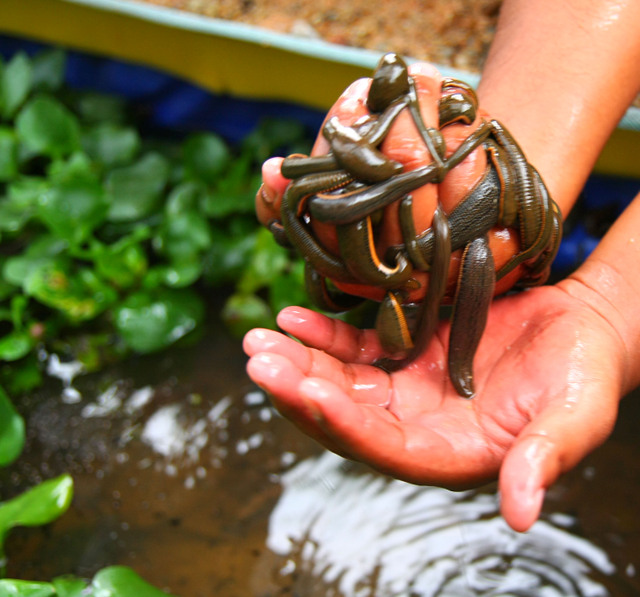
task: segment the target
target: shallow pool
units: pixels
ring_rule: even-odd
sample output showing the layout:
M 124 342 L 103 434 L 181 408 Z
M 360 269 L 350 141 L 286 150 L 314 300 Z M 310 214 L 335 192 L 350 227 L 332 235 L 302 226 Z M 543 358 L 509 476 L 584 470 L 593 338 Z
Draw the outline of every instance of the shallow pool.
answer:
M 542 520 L 526 534 L 513 533 L 500 519 L 494 487 L 460 493 L 397 482 L 323 451 L 272 410 L 266 397 L 246 378 L 240 342 L 215 329 L 196 345 L 156 356 L 132 359 L 99 375 L 77 375 L 71 368 L 65 380 L 54 378 L 26 404 L 29 434 L 28 450 L 12 468 L 0 472 L 0 494 L 4 499 L 40 480 L 68 470 L 74 477 L 77 492 L 70 512 L 48 528 L 15 530 L 8 541 L 9 576 L 43 580 L 68 572 L 87 577 L 109 564 L 128 564 L 149 581 L 181 597 L 261 597 L 281 595 L 367 597 L 407 596 L 621 596 L 640 594 L 640 481 L 639 396 L 624 399 L 615 435 L 549 491 Z

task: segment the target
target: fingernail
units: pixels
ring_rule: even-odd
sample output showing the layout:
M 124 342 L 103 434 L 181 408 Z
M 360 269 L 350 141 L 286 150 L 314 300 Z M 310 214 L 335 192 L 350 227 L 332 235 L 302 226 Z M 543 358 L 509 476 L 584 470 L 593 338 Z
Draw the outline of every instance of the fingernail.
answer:
M 277 320 L 278 325 L 289 324 L 295 324 L 293 325 L 303 324 L 307 322 L 308 318 L 305 311 L 297 307 L 287 307 L 281 311 L 278 315 Z
M 252 357 L 247 365 L 250 373 L 257 376 L 260 379 L 264 380 L 277 378 L 281 373 L 281 366 L 268 354 L 259 354 Z

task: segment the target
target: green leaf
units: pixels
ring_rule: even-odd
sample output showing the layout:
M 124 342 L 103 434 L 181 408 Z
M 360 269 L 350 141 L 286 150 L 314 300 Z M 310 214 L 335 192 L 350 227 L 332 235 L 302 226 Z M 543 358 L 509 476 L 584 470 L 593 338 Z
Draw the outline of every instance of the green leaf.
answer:
M 0 582 L 0 596 L 5 597 L 55 597 L 56 593 L 54 588 L 50 583 L 31 581 L 8 579 L 2 579 Z
M 157 208 L 161 194 L 167 184 L 170 171 L 169 162 L 161 155 L 151 151 L 145 155 L 133 165 L 114 169 L 107 177 L 105 183 L 110 203 L 108 219 L 115 222 L 130 221 L 141 219 L 149 215 Z
M 94 257 L 97 273 L 104 278 L 121 289 L 129 288 L 141 280 L 148 268 L 148 263 L 147 256 L 143 248 L 137 243 L 118 246 L 103 246 L 100 251 L 94 251 Z
M 24 283 L 24 291 L 41 303 L 57 310 L 64 314 L 72 322 L 86 321 L 92 319 L 109 307 L 117 300 L 117 293 L 112 287 L 103 281 L 89 268 L 81 268 L 76 271 L 72 271 L 69 262 L 63 259 L 50 259 L 39 264 L 29 272 L 28 276 Z
M 234 282 L 241 278 L 243 270 L 250 261 L 256 242 L 257 231 L 252 231 L 242 235 L 227 236 L 221 231 L 213 231 L 214 242 L 211 247 L 203 257 L 203 276 L 207 283 L 217 286 Z
M 0 545 L 3 545 L 6 536 L 12 528 L 20 526 L 34 527 L 51 523 L 67 510 L 71 502 L 73 494 L 73 481 L 69 475 L 66 474 L 44 482 L 8 501 L 0 503 Z
M 15 361 L 25 356 L 30 352 L 34 345 L 33 340 L 27 332 L 20 330 L 15 330 L 0 338 L 0 360 L 9 361 Z
M 0 375 L 3 382 L 9 392 L 13 395 L 21 395 L 34 390 L 42 384 L 42 374 L 40 364 L 36 355 L 32 352 L 20 361 L 11 362 L 0 369 Z
M 49 189 L 49 182 L 44 178 L 33 176 L 22 176 L 12 181 L 8 188 L 8 199 L 16 208 L 27 210 L 36 207 L 40 196 Z
M 299 259 L 294 265 L 290 271 L 283 275 L 277 277 L 269 284 L 269 302 L 274 313 L 279 313 L 283 308 L 293 305 L 298 305 L 305 306 L 309 305 L 309 298 L 305 287 L 304 262 Z
M 17 135 L 21 142 L 31 151 L 55 158 L 69 155 L 80 148 L 80 127 L 77 119 L 68 109 L 55 99 L 46 95 L 41 95 L 29 101 L 18 114 L 15 122 Z
M 48 191 L 40 196 L 37 215 L 53 234 L 67 240 L 72 244 L 78 244 L 86 240 L 95 228 L 105 220 L 109 207 L 101 184 L 96 180 L 89 177 L 80 178 L 67 180 L 52 184 Z
M 89 130 L 82 136 L 82 144 L 85 151 L 94 159 L 108 168 L 125 165 L 131 163 L 138 153 L 140 148 L 140 137 L 135 129 L 118 125 L 113 123 L 100 123 Z
M 238 337 L 242 336 L 255 327 L 265 327 L 275 329 L 276 325 L 275 317 L 273 312 L 265 301 L 256 295 L 236 293 L 229 297 L 223 308 L 221 315 L 223 320 L 231 333 Z
M 9 398 L 1 387 L 0 390 L 0 466 L 4 467 L 8 465 L 16 459 L 21 453 L 24 446 L 25 438 L 25 424 L 23 419 L 15 410 Z
M 244 272 L 238 284 L 239 291 L 245 294 L 250 294 L 272 282 L 276 277 L 280 276 L 289 264 L 289 259 L 287 250 L 277 244 L 272 235 L 266 228 L 262 228 L 258 233 L 257 239 L 251 259 Z
M 42 236 L 30 245 L 24 254 L 7 258 L 2 269 L 2 275 L 6 282 L 25 289 L 32 273 L 42 267 L 48 267 L 53 264 L 62 259 L 61 255 L 67 248 L 67 243 L 63 240 L 49 235 Z
M 15 178 L 18 172 L 18 162 L 17 139 L 12 129 L 7 127 L 0 127 L 0 182 L 6 182 Z
M 209 184 L 214 184 L 229 165 L 231 157 L 227 146 L 221 137 L 212 133 L 201 133 L 190 136 L 183 145 L 184 165 L 186 177 Z
M 79 578 L 70 575 L 54 578 L 51 584 L 52 584 L 56 592 L 57 597 L 91 597 L 91 594 L 87 592 L 87 583 Z
M 168 195 L 165 206 L 165 212 L 168 216 L 172 217 L 181 213 L 189 211 L 198 210 L 206 197 L 206 188 L 200 183 L 192 181 L 186 181 L 177 185 Z
M 194 210 L 191 210 L 165 218 L 164 226 L 156 243 L 157 248 L 164 254 L 174 261 L 191 260 L 212 245 L 212 235 L 210 226 L 207 219 Z
M 151 273 L 151 279 L 157 279 L 159 283 L 172 288 L 183 288 L 194 284 L 200 277 L 202 273 L 203 265 L 201 260 L 197 258 L 193 259 L 173 262 L 169 265 L 159 266 L 155 267 Z M 149 287 L 154 287 L 158 285 L 153 281 Z
M 61 87 L 64 81 L 66 61 L 66 55 L 64 51 L 58 48 L 54 48 L 40 52 L 31 59 L 32 69 L 32 87 L 37 90 L 48 91 L 56 91 Z
M 94 597 L 171 597 L 166 593 L 152 586 L 143 579 L 135 572 L 128 567 L 120 566 L 111 566 L 101 570 L 94 576 L 92 584 L 94 591 Z
M 115 327 L 127 344 L 135 351 L 145 353 L 165 348 L 186 335 L 201 324 L 204 314 L 204 304 L 196 293 L 188 289 L 173 290 L 161 289 L 155 292 L 141 291 L 131 295 L 115 311 Z
M 218 189 L 207 194 L 202 205 L 204 213 L 208 216 L 217 219 L 221 219 L 234 214 L 246 214 L 253 213 L 255 208 L 255 189 L 235 191 L 232 190 L 228 191 Z
M 26 99 L 30 91 L 32 82 L 32 68 L 30 60 L 25 53 L 21 52 L 15 55 L 5 66 L 0 77 L 0 104 L 2 108 L 2 115 L 5 120 L 11 118 L 20 107 Z
M 86 91 L 80 95 L 74 107 L 75 112 L 77 113 L 81 121 L 88 124 L 94 124 L 106 122 L 117 124 L 122 124 L 127 120 L 126 111 L 126 102 L 123 98 L 116 96 L 103 94 L 98 92 Z

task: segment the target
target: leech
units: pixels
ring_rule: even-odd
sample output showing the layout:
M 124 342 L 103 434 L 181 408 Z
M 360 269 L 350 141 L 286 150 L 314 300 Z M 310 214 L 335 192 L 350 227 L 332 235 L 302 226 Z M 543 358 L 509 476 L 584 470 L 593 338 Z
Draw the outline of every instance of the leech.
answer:
M 352 177 L 365 183 L 375 183 L 383 181 L 402 171 L 403 165 L 388 158 L 364 137 L 360 136 L 353 128 L 344 126 L 334 117 L 327 122 L 323 129 L 323 134 L 329 142 L 334 156 L 340 167 L 350 173 Z
M 366 299 L 337 291 L 330 291 L 327 285 L 326 279 L 322 276 L 307 262 L 305 265 L 305 284 L 306 290 L 314 304 L 323 310 L 330 311 L 337 313 L 347 311 L 354 308 Z
M 403 60 L 394 53 L 384 56 L 374 74 L 367 98 L 370 115 L 349 127 L 334 118 L 327 121 L 322 131 L 332 147 L 328 155 L 311 157 L 292 155 L 283 161 L 281 173 L 292 180 L 281 202 L 281 222 L 269 222 L 269 227 L 281 243 L 285 235 L 306 260 L 305 279 L 312 300 L 329 311 L 351 308 L 350 296 L 328 286 L 329 280 L 387 288 L 376 322 L 380 337 L 389 352 L 404 353 L 404 360 L 388 361 L 389 370 L 400 368 L 425 350 L 438 324 L 438 313 L 446 288 L 451 251 L 464 248 L 454 302 L 448 361 L 451 379 L 460 396 L 473 396 L 473 361 L 485 324 L 496 281 L 523 264 L 519 286 L 538 284 L 545 280 L 561 239 L 561 214 L 536 170 L 528 162 L 513 137 L 495 120 L 481 122 L 447 158 L 447 148 L 440 129 L 457 122 L 468 126 L 477 120 L 477 98 L 473 88 L 459 81 L 443 79 L 438 107 L 438 129 L 427 126 L 421 115 L 416 83 Z M 430 229 L 417 233 L 410 193 L 423 185 L 439 182 L 480 146 L 487 153 L 488 163 L 483 177 L 447 217 L 438 205 Z M 402 172 L 402 165 L 386 156 L 380 149 L 395 120 L 406 108 L 433 162 L 409 172 Z M 520 232 L 520 249 L 497 273 L 486 235 L 496 225 L 515 228 Z M 373 220 L 384 227 L 383 210 L 397 201 L 402 245 L 387 248 L 384 260 L 379 257 L 373 233 Z M 406 291 L 420 286 L 413 276 L 414 269 L 430 273 L 428 287 L 414 327 L 407 319 Z M 313 219 L 335 225 L 340 257 L 331 254 L 315 240 L 309 222 Z
M 376 318 L 375 327 L 383 347 L 388 352 L 392 354 L 401 354 L 405 353 L 413 348 L 413 341 L 398 292 L 388 291 L 381 303 Z M 374 364 L 379 367 L 389 372 L 395 371 L 396 365 L 399 369 L 406 361 L 402 360 L 382 359 Z
M 487 322 L 489 308 L 493 295 L 495 284 L 495 269 L 493 257 L 489 246 L 487 237 L 483 236 L 471 241 L 465 249 L 461 261 L 452 317 L 449 341 L 449 376 L 459 395 L 469 398 L 475 394 L 473 379 L 473 361 Z
M 413 198 L 409 195 L 400 202 L 399 209 L 399 221 L 405 248 L 411 261 L 418 270 L 428 272 L 430 268 L 429 258 L 424 256 L 417 241 L 417 235 L 413 215 Z
M 287 156 L 283 161 L 281 165 L 281 172 L 284 177 L 290 179 L 296 179 L 306 175 L 318 173 L 326 173 L 326 172 L 340 169 L 333 154 L 325 154 L 325 155 L 309 157 L 310 156 L 295 155 Z
M 429 283 L 424 301 L 420 308 L 418 320 L 410 352 L 405 360 L 394 360 L 388 359 L 380 362 L 379 366 L 390 372 L 395 371 L 405 366 L 417 358 L 426 349 L 436 330 L 439 322 L 439 308 L 446 292 L 451 254 L 451 238 L 449 222 L 442 208 L 438 205 L 434 213 L 432 225 L 436 247 L 430 267 Z M 406 327 L 406 320 L 403 325 Z
M 298 217 L 299 207 L 310 194 L 320 189 L 342 181 L 346 184 L 350 178 L 346 173 L 338 176 L 334 173 L 318 174 L 306 178 L 295 180 L 288 186 L 283 197 L 281 208 L 282 223 L 287 236 L 292 244 L 309 263 L 326 277 L 345 282 L 354 282 L 353 278 L 346 267 L 343 261 L 332 255 L 317 243 L 315 239 Z
M 465 124 L 471 124 L 475 119 L 477 114 L 478 102 L 476 94 L 472 87 L 460 81 L 449 78 L 445 78 L 442 83 L 441 87 L 441 91 L 446 91 L 449 87 L 455 89 L 454 93 L 443 95 L 439 102 L 439 129 L 455 122 L 461 122 Z
M 406 259 L 402 253 L 398 253 L 396 265 L 388 266 L 379 259 L 374 242 L 371 220 L 367 217 L 353 224 L 341 225 L 337 227 L 337 233 L 340 249 L 340 253 L 343 257 L 347 267 L 354 277 L 362 283 L 371 284 L 385 288 L 394 288 L 402 287 L 412 277 L 413 267 L 410 261 Z
M 448 216 L 451 233 L 452 250 L 459 250 L 480 234 L 485 235 L 495 224 L 498 211 L 500 192 L 498 185 L 499 178 L 495 168 L 489 165 L 483 177 L 470 192 L 468 196 L 461 202 L 457 206 Z M 435 243 L 432 228 L 430 228 L 414 239 L 423 260 L 431 261 Z M 408 213 L 401 211 L 400 217 L 409 217 Z M 408 227 L 407 223 L 402 224 Z
M 498 217 L 497 224 L 507 227 L 516 225 L 518 215 L 517 208 L 517 201 L 515 193 L 517 184 L 515 175 L 511 166 L 504 156 L 504 152 L 497 143 L 490 139 L 486 139 L 485 144 L 491 163 L 495 169 L 499 179 L 500 195 Z
M 438 205 L 433 216 L 432 226 L 434 233 L 436 248 L 431 265 L 428 288 L 424 303 L 420 311 L 420 316 L 414 339 L 414 347 L 408 359 L 413 360 L 426 349 L 434 334 L 439 322 L 439 308 L 446 292 L 452 248 L 451 241 L 450 223 L 440 205 Z
M 365 188 L 359 192 L 343 198 L 339 194 L 329 198 L 311 197 L 308 202 L 311 215 L 319 221 L 341 224 L 353 223 L 394 202 L 419 187 L 431 182 L 437 183 L 441 174 L 436 162 L 411 171 L 398 174 L 388 180 Z M 476 131 L 460 145 L 447 161 L 447 168 L 455 166 L 461 162 L 484 141 L 490 132 L 488 127 Z

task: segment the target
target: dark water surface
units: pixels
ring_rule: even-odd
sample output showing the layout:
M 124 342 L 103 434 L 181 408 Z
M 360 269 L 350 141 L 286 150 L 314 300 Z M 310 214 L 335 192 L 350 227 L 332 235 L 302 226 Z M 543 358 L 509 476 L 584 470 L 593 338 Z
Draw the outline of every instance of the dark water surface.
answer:
M 640 396 L 625 398 L 613 437 L 550 490 L 542 520 L 527 534 L 512 533 L 499 516 L 494 488 L 458 493 L 409 485 L 387 478 L 324 452 L 271 409 L 266 399 L 247 379 L 240 343 L 219 332 L 210 334 L 196 346 L 158 356 L 133 359 L 99 375 L 77 376 L 69 385 L 53 378 L 25 407 L 30 435 L 27 452 L 12 468 L 0 472 L 0 494 L 3 500 L 38 481 L 68 470 L 75 479 L 76 495 L 69 513 L 45 529 L 17 529 L 7 542 L 10 577 L 46 580 L 66 572 L 88 577 L 100 568 L 112 564 L 127 564 L 152 583 L 182 597 L 263 597 L 275 595 L 369 597 L 406 596 L 623 596 L 640 594 L 640 435 Z

